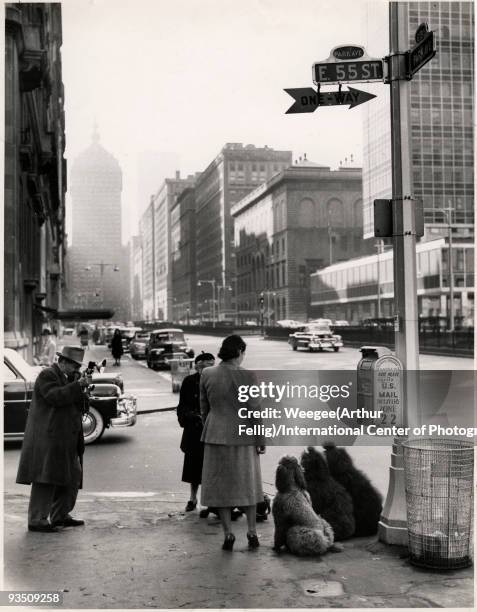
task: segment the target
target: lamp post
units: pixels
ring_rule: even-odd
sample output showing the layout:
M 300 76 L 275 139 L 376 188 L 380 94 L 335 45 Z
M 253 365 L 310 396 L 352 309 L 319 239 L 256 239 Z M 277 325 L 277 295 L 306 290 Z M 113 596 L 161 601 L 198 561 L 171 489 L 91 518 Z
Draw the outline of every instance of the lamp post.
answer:
M 103 285 L 104 277 L 104 271 L 106 267 L 112 267 L 114 272 L 118 272 L 119 268 L 117 264 L 107 263 L 102 261 L 100 262 L 92 263 L 87 265 L 84 269 L 87 271 L 91 271 L 93 266 L 99 266 L 100 270 L 101 288 L 101 307 L 105 306 L 104 305 L 104 283 Z
M 216 297 L 215 299 L 216 291 L 216 281 L 215 279 L 211 280 L 207 280 L 202 279 L 198 280 L 197 285 L 199 287 L 204 283 L 211 284 L 212 286 L 212 312 L 213 326 L 215 329 L 216 323 L 216 310 L 215 312 L 216 304 Z

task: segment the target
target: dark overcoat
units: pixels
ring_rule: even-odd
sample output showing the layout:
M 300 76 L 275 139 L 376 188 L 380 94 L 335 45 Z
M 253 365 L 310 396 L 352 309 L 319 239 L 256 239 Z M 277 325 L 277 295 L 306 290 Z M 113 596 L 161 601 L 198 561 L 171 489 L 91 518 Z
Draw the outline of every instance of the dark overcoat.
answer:
M 40 373 L 34 385 L 33 396 L 28 415 L 16 483 L 29 484 L 36 482 L 62 486 L 71 484 L 76 476 L 78 457 L 82 457 L 84 450 L 84 440 L 82 428 L 82 412 L 86 396 L 78 382 L 69 382 L 56 363 Z
M 177 415 L 180 426 L 184 428 L 180 446 L 181 450 L 185 453 L 194 453 L 202 449 L 201 437 L 203 428 L 200 410 L 200 376 L 198 372 L 185 377 L 181 385 L 179 403 L 177 409 Z
M 111 344 L 112 354 L 113 358 L 118 359 L 123 355 L 123 351 L 122 340 L 121 336 L 118 334 L 114 334 L 111 340 Z

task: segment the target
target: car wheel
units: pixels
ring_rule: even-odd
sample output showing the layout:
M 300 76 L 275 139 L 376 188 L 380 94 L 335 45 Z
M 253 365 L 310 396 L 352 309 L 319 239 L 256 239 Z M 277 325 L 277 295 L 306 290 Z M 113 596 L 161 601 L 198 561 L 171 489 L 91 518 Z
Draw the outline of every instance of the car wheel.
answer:
M 98 440 L 103 434 L 105 427 L 103 416 L 101 414 L 96 408 L 90 406 L 88 412 L 83 415 L 82 425 L 85 444 L 89 444 Z
M 131 354 L 131 357 L 136 360 L 138 359 L 138 356 L 134 354 L 135 355 Z
M 338 352 L 340 349 L 340 347 L 333 347 L 335 352 Z
M 148 359 L 147 361 L 147 367 L 152 369 L 152 365 L 150 361 Z
M 296 344 L 292 344 L 292 350 L 295 351 L 297 350 L 297 346 Z

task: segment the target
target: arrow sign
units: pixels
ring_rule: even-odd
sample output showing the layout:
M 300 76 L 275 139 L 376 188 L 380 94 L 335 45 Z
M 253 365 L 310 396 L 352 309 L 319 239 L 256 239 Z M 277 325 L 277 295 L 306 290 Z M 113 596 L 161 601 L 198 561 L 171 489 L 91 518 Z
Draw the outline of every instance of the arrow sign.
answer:
M 286 92 L 295 99 L 294 103 L 286 112 L 286 114 L 299 113 L 307 113 L 314 112 L 320 106 L 349 105 L 349 109 L 353 108 L 376 97 L 374 94 L 373 94 L 350 87 L 344 91 L 319 92 L 319 93 L 312 88 L 303 88 L 285 89 Z

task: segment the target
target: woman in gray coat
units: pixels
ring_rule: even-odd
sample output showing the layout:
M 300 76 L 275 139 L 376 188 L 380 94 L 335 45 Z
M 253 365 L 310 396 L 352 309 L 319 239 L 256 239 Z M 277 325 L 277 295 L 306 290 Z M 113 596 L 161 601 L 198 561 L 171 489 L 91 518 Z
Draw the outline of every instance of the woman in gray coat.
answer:
M 256 384 L 253 373 L 240 367 L 244 357 L 246 345 L 239 335 L 231 335 L 224 340 L 218 355 L 222 361 L 216 366 L 205 369 L 202 374 L 200 384 L 200 395 L 201 413 L 205 424 L 201 440 L 205 443 L 202 477 L 202 488 L 201 501 L 202 505 L 217 508 L 225 536 L 223 550 L 233 550 L 235 537 L 231 530 L 231 508 L 239 506 L 246 512 L 248 528 L 247 536 L 249 548 L 257 548 L 259 543 L 256 531 L 256 504 L 263 500 L 263 495 L 259 456 L 265 451 L 265 447 L 260 445 L 261 439 L 245 439 L 239 435 L 239 425 L 251 425 L 253 420 L 240 418 L 238 412 L 241 407 L 251 410 L 259 409 L 260 401 L 251 399 L 247 404 L 238 402 L 238 386 Z

